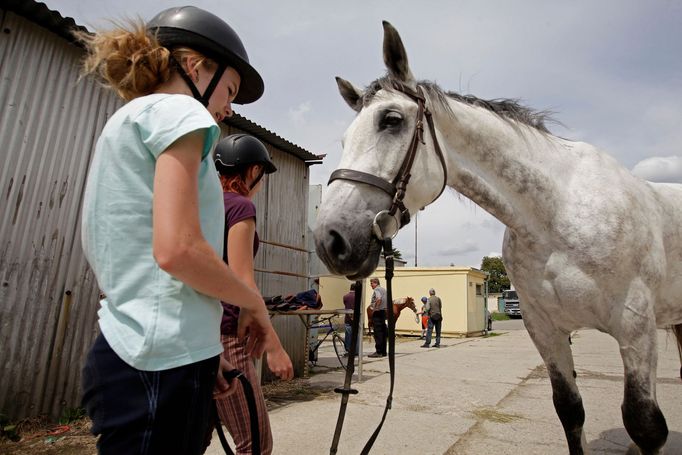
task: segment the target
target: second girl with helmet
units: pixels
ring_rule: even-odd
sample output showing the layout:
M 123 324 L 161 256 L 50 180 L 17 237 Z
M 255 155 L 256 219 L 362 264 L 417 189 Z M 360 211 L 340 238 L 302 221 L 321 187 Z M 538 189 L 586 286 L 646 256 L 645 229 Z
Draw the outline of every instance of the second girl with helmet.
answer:
M 225 245 L 223 257 L 235 274 L 251 288 L 258 290 L 254 274 L 254 259 L 259 247 L 259 239 L 256 229 L 256 207 L 252 201 L 263 185 L 265 176 L 277 170 L 264 144 L 254 137 L 246 134 L 234 134 L 221 140 L 215 150 L 214 157 L 224 194 L 225 222 Z M 259 379 L 244 342 L 236 335 L 240 308 L 224 302 L 221 330 L 225 358 L 246 375 L 254 392 L 258 414 L 260 453 L 266 455 L 272 453 L 273 441 L 267 410 Z M 219 416 L 230 432 L 235 442 L 237 455 L 252 454 L 254 445 L 248 420 L 244 418 L 248 413 L 248 405 L 245 393 L 241 390 L 216 402 Z M 268 368 L 276 375 L 283 379 L 292 379 L 293 367 L 277 336 L 272 334 L 277 343 L 272 343 L 266 351 Z

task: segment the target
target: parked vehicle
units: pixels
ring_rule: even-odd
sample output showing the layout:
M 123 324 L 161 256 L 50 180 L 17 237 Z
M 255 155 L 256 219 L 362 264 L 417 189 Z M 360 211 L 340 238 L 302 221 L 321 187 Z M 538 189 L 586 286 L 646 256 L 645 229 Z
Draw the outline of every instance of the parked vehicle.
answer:
M 519 299 L 516 290 L 504 290 L 502 294 L 502 298 L 504 301 L 504 313 L 513 318 L 517 317 L 521 318 L 522 316 L 519 304 Z

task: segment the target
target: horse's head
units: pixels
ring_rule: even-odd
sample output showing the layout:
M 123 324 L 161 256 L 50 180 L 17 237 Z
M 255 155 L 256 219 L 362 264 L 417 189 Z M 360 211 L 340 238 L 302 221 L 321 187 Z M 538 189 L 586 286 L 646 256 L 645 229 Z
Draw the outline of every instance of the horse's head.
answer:
M 412 311 L 416 313 L 417 311 L 414 300 L 412 297 L 406 297 L 406 307 L 410 308 Z
M 445 166 L 439 147 L 434 147 L 433 126 L 425 111 L 426 101 L 411 72 L 404 47 L 396 30 L 389 23 L 384 22 L 383 53 L 388 75 L 376 81 L 363 91 L 341 78 L 336 79 L 342 97 L 358 114 L 344 135 L 342 156 L 339 168 L 333 173 L 318 215 L 315 237 L 317 254 L 331 271 L 355 279 L 369 276 L 377 266 L 381 249 L 380 238 L 395 235 L 400 228 L 409 222 L 409 215 L 433 201 L 444 188 Z

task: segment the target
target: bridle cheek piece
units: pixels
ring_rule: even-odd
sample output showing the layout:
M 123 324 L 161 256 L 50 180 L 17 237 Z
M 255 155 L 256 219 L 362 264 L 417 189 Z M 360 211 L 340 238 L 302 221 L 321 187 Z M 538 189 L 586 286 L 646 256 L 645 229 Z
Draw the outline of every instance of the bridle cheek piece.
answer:
M 418 84 L 416 92 L 402 83 L 394 81 L 393 88 L 414 100 L 417 104 L 418 108 L 414 131 L 405 157 L 395 178 L 390 182 L 372 174 L 351 169 L 336 169 L 331 175 L 328 184 L 336 180 L 344 180 L 362 183 L 378 188 L 388 194 L 393 200 L 388 210 L 383 210 L 376 214 L 373 222 L 372 231 L 380 240 L 395 237 L 400 229 L 410 222 L 410 214 L 403 201 L 409 180 L 411 176 L 410 172 L 420 143 L 425 144 L 423 136 L 424 132 L 423 120 L 425 116 L 436 152 L 443 170 L 443 184 L 439 193 L 431 202 L 435 201 L 443 192 L 447 182 L 447 171 L 444 156 L 438 142 L 431 113 L 425 105 L 425 98 L 421 87 Z

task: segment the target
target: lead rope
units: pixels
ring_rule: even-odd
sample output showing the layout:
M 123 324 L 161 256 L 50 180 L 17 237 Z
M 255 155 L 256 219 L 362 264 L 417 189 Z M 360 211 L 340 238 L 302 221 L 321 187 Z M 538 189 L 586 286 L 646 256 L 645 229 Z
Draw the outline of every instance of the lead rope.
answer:
M 388 357 L 390 373 L 390 383 L 389 394 L 386 400 L 386 405 L 380 422 L 360 454 L 363 455 L 368 454 L 380 432 L 388 412 L 392 405 L 392 397 L 394 388 L 395 368 L 395 318 L 393 312 L 392 301 L 392 287 L 391 282 L 394 270 L 394 262 L 392 244 L 392 239 L 388 237 L 382 239 L 385 259 L 385 277 L 387 285 L 388 336 Z
M 334 389 L 335 392 L 342 394 L 341 404 L 331 447 L 330 448 L 330 454 L 335 455 L 337 451 L 348 401 L 350 394 L 357 394 L 358 390 L 350 388 L 355 366 L 355 353 L 358 352 L 358 341 L 359 325 L 362 303 L 362 282 L 358 280 L 355 284 L 355 297 L 352 326 L 352 335 L 350 350 L 348 354 L 347 361 L 346 373 L 343 387 Z
M 261 455 L 260 442 L 260 435 L 258 413 L 254 391 L 247 377 L 239 370 L 234 369 L 223 373 L 228 382 L 234 378 L 238 378 L 243 388 L 248 407 L 251 433 L 251 453 L 254 455 Z M 217 408 L 217 404 L 214 400 L 215 406 L 215 428 L 222 446 L 227 455 L 235 455 L 229 446 L 228 442 L 223 431 L 222 424 L 218 415 Z
M 392 287 L 391 282 L 394 270 L 394 259 L 392 253 L 392 242 L 391 238 L 382 239 L 385 258 L 385 277 L 387 285 L 387 293 L 388 323 L 388 355 L 390 374 L 390 385 L 389 394 L 386 400 L 386 405 L 380 422 L 363 449 L 361 455 L 368 454 L 380 432 L 388 411 L 392 405 L 392 396 L 394 388 L 395 368 L 395 319 L 392 307 Z M 353 316 L 351 349 L 349 353 L 344 384 L 343 388 L 336 388 L 334 392 L 342 394 L 341 405 L 330 451 L 330 455 L 335 455 L 337 451 L 348 401 L 350 394 L 357 394 L 358 390 L 350 388 L 354 367 L 354 362 L 358 338 L 362 288 L 362 281 L 356 281 L 355 288 L 355 300 Z

